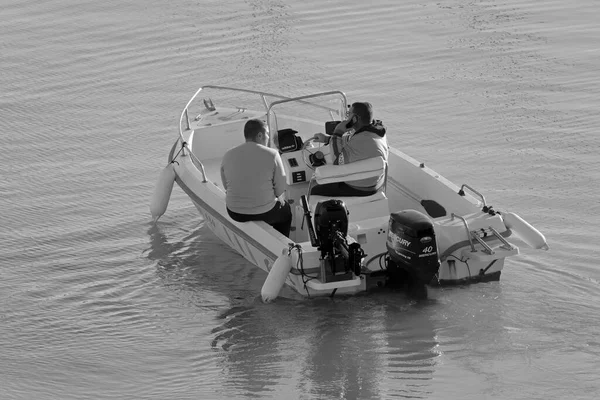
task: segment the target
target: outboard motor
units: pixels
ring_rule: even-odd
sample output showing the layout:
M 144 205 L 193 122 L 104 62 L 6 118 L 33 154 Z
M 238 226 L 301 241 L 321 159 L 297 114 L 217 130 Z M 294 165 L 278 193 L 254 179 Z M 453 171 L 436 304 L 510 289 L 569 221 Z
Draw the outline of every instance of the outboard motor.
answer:
M 429 218 L 424 214 L 415 210 L 404 210 L 390 215 L 388 234 L 386 244 L 389 256 L 387 269 L 389 281 L 392 285 L 398 284 L 419 285 L 429 284 L 436 274 L 440 266 L 440 262 L 437 250 L 437 244 L 433 224 Z
M 321 253 L 321 280 L 324 282 L 329 282 L 352 279 L 352 273 L 359 276 L 361 272 L 361 262 L 364 255 L 363 251 L 358 243 L 348 243 L 346 239 L 348 228 L 348 211 L 343 201 L 334 199 L 318 203 L 315 210 L 314 222 L 317 239 Z
M 324 201 L 318 203 L 315 209 L 315 214 L 314 218 L 316 235 L 321 246 L 325 247 L 329 247 L 332 245 L 333 235 L 337 230 L 344 238 L 347 234 L 348 228 L 348 211 L 343 201 L 341 200 L 332 199 Z

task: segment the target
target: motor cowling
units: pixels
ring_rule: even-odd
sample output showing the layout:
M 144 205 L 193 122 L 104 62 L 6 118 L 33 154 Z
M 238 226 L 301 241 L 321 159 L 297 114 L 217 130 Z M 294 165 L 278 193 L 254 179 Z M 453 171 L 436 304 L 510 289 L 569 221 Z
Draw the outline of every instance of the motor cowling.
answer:
M 347 234 L 348 228 L 348 211 L 343 200 L 334 199 L 323 201 L 318 203 L 315 209 L 314 222 L 315 232 L 319 241 L 323 247 L 330 247 L 333 241 L 334 233 L 339 232 L 344 238 Z
M 408 279 L 412 281 L 407 283 L 429 284 L 438 271 L 440 266 L 437 244 L 433 224 L 427 215 L 415 210 L 404 210 L 390 215 L 386 245 L 389 257 L 387 270 L 390 280 L 404 280 Z
M 323 282 L 332 282 L 344 280 L 353 279 L 353 274 L 357 276 L 361 274 L 361 267 L 364 253 L 359 243 L 353 242 L 349 243 L 347 239 L 348 225 L 348 211 L 343 201 L 335 199 L 319 202 L 315 210 L 314 224 L 317 238 L 319 243 L 321 268 L 320 280 Z

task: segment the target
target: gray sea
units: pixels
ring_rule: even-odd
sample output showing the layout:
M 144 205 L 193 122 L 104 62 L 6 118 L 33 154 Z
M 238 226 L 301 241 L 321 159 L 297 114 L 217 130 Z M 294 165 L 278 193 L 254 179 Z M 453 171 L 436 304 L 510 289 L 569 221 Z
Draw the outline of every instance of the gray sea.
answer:
M 0 15 L 0 399 L 593 399 L 600 398 L 600 28 L 598 0 L 561 1 L 547 0 L 372 0 L 216 0 L 130 1 L 50 0 L 34 2 L 3 0 Z M 149 212 L 150 196 L 177 132 L 179 114 L 196 89 L 209 83 L 297 95 L 335 89 L 345 91 L 350 101 L 370 101 L 388 128 L 390 143 L 459 185 L 465 183 L 484 194 L 489 204 L 521 215 L 546 235 L 551 251 L 535 251 L 521 245 L 522 256 L 507 260 L 500 282 L 432 289 L 428 301 L 416 301 L 398 292 L 332 299 L 301 299 L 286 289 L 275 303 L 262 304 L 259 291 L 266 276 L 214 237 L 183 191 L 175 186 L 167 212 L 155 226 Z

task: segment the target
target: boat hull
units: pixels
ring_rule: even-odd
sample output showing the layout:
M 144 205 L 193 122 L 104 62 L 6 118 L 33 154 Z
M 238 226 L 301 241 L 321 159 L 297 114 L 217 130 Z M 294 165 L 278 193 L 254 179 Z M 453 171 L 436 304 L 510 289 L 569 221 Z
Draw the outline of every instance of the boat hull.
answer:
M 282 249 L 289 247 L 290 243 L 283 238 L 273 239 L 273 233 L 266 224 L 258 222 L 236 223 L 229 218 L 224 207 L 220 208 L 205 199 L 214 195 L 208 190 L 204 190 L 204 195 L 199 189 L 193 190 L 179 177 L 175 181 L 189 197 L 212 233 L 250 263 L 264 271 L 269 273 Z M 488 262 L 479 262 L 475 260 L 459 263 L 449 257 L 441 264 L 438 274 L 429 284 L 433 286 L 449 286 L 482 282 L 499 281 L 505 258 L 494 259 Z M 378 274 L 376 269 L 367 270 L 364 275 L 357 277 L 351 286 L 319 285 L 314 282 L 308 283 L 300 273 L 294 272 L 290 273 L 286 279 L 285 284 L 303 296 L 312 297 L 339 295 L 350 295 L 387 286 L 388 278 L 382 274 Z M 318 267 L 318 258 L 304 256 L 304 261 L 311 264 L 304 267 L 310 271 L 315 271 Z M 464 247 L 454 251 L 460 252 Z M 294 261 L 298 261 L 297 256 Z

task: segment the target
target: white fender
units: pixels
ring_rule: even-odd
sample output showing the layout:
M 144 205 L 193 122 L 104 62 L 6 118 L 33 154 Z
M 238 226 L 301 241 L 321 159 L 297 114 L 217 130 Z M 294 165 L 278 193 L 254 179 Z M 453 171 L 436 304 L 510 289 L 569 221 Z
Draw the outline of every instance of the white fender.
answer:
M 291 270 L 292 266 L 292 261 L 287 249 L 284 248 L 281 255 L 277 259 L 270 270 L 261 290 L 261 296 L 264 302 L 269 302 L 276 299 L 285 282 L 287 277 Z
M 508 228 L 514 232 L 526 243 L 532 248 L 539 249 L 548 250 L 549 248 L 546 242 L 545 236 L 534 227 L 516 214 L 511 212 L 502 212 L 501 215 L 507 228 Z
M 173 163 L 169 163 L 161 172 L 157 181 L 150 205 L 150 211 L 155 223 L 163 214 L 164 214 L 167 208 L 175 179 L 175 173 Z

